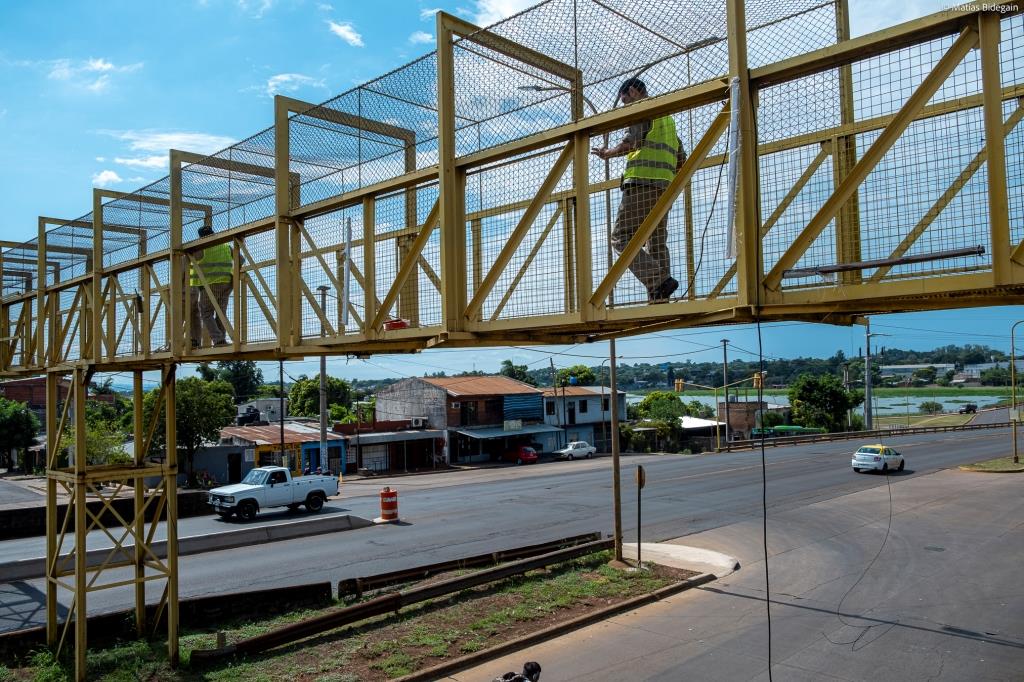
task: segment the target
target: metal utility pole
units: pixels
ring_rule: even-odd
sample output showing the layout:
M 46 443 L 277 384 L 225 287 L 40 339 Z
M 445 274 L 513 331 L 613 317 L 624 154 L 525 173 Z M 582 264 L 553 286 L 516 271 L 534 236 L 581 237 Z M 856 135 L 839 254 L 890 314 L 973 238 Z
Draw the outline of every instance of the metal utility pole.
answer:
M 285 428 L 284 419 L 285 409 L 284 386 L 284 380 L 283 359 L 279 359 L 279 407 L 280 429 L 280 452 L 282 463 L 285 455 Z
M 1011 389 L 1011 405 L 1008 416 L 1011 422 L 1012 430 L 1012 441 L 1013 463 L 1019 463 L 1019 458 L 1017 436 L 1017 428 L 1019 416 L 1017 410 L 1016 384 L 1015 331 L 1017 326 L 1023 322 L 1023 320 L 1014 323 L 1011 327 L 1011 350 L 1010 367 Z
M 327 469 L 329 461 L 327 455 L 327 399 L 326 376 L 326 355 L 320 355 L 319 397 L 320 423 L 320 447 L 319 466 L 323 469 Z M 320 293 L 320 302 L 321 312 L 326 316 L 326 295 L 329 287 L 322 285 L 317 288 Z M 322 319 L 320 333 L 321 337 L 325 337 L 325 329 Z
M 622 536 L 620 462 L 619 431 L 619 417 L 617 393 L 616 342 L 613 336 L 609 341 L 609 377 L 611 397 L 611 450 L 613 461 L 613 491 L 614 523 L 614 561 L 622 563 L 623 559 Z
M 843 365 L 843 384 L 845 390 L 849 391 L 850 385 L 850 363 L 846 361 Z M 847 427 L 849 431 L 852 426 L 852 408 L 847 410 Z
M 723 348 L 723 394 L 725 410 L 725 422 L 726 450 L 729 450 L 731 441 L 729 411 L 728 384 L 729 384 L 728 375 L 728 366 L 727 351 L 728 339 L 722 339 L 721 341 Z
M 871 354 L 870 340 L 871 336 L 869 318 L 865 317 L 865 336 L 866 340 L 865 349 L 864 372 L 865 398 L 864 423 L 864 428 L 869 431 L 873 430 L 872 407 L 870 358 Z

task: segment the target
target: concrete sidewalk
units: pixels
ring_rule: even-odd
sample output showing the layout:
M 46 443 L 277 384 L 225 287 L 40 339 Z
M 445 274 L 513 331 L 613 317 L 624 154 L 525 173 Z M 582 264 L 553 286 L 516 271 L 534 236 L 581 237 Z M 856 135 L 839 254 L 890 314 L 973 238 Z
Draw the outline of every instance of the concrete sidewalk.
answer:
M 909 680 L 1018 679 L 1024 667 L 1024 593 L 1018 588 L 1020 548 L 1024 546 L 1023 476 L 944 471 L 912 479 L 880 478 L 882 485 L 856 493 L 781 510 L 769 506 L 768 546 L 771 587 L 772 672 L 775 679 L 798 680 Z M 488 681 L 533 659 L 543 666 L 542 680 L 565 682 L 576 680 L 768 680 L 768 632 L 765 599 L 765 570 L 760 517 L 670 541 L 688 547 L 676 555 L 693 561 L 696 549 L 713 549 L 736 555 L 744 566 L 732 575 L 445 678 L 460 682 Z M 664 545 L 642 550 L 652 561 Z

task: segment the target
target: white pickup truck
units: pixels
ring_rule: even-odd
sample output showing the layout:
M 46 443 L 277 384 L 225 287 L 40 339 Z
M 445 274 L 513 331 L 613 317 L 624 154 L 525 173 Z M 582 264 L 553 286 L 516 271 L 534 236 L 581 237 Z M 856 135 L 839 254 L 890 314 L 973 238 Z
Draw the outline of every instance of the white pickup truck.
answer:
M 293 511 L 303 504 L 311 513 L 320 511 L 328 497 L 338 494 L 338 481 L 337 477 L 315 475 L 293 478 L 286 467 L 266 466 L 252 469 L 240 483 L 224 486 L 210 490 L 208 501 L 219 516 L 227 518 L 236 513 L 241 519 L 252 520 L 261 509 L 286 506 Z
M 596 448 L 583 441 L 575 441 L 570 443 L 564 448 L 554 451 L 554 454 L 566 459 L 572 460 L 578 457 L 591 458 L 596 452 Z

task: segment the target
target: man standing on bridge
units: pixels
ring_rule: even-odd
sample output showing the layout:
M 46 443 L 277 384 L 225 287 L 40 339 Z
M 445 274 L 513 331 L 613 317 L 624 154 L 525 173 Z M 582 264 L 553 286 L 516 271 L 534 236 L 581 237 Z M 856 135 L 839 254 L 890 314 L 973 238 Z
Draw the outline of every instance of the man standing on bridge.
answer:
M 227 316 L 228 303 L 233 287 L 232 279 L 233 259 L 230 244 L 222 243 L 204 249 L 190 271 L 191 305 L 191 321 L 190 325 L 191 343 L 193 349 L 200 347 L 204 326 L 214 346 L 227 345 L 226 330 L 214 306 L 214 300 L 222 313 Z M 203 238 L 211 235 L 215 232 L 210 225 L 204 225 L 198 231 L 198 237 Z M 204 279 L 209 288 L 209 293 L 204 286 Z
M 618 252 L 622 251 L 637 231 L 686 158 L 685 152 L 677 135 L 674 121 L 670 115 L 632 124 L 622 141 L 617 146 L 593 148 L 591 152 L 603 160 L 625 155 L 627 162 L 621 186 L 622 196 L 611 239 L 612 245 Z M 646 288 L 651 302 L 668 300 L 680 284 L 670 274 L 670 256 L 667 244 L 667 215 L 658 224 L 646 244 L 628 266 Z M 619 98 L 623 104 L 630 104 L 648 96 L 645 83 L 635 76 L 623 82 L 619 90 Z

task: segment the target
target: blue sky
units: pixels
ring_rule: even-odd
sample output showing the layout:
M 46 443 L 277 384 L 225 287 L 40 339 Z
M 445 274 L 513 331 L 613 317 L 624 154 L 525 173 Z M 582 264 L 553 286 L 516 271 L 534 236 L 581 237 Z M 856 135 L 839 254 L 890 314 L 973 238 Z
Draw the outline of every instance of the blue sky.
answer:
M 129 191 L 167 174 L 167 148 L 213 152 L 272 124 L 272 94 L 280 93 L 319 102 L 433 49 L 433 11 L 440 8 L 485 26 L 533 4 L 523 0 L 391 0 L 371 2 L 336 0 L 184 0 L 160 2 L 110 0 L 105 3 L 0 1 L 0 184 L 7 221 L 1 230 L 4 240 L 27 240 L 35 235 L 37 215 L 73 218 L 89 211 L 93 185 Z M 923 349 L 950 343 L 983 343 L 1009 350 L 1009 324 L 1024 317 L 1022 306 L 876 317 L 876 331 L 887 333 L 885 345 Z M 557 365 L 598 363 L 608 352 L 603 344 L 574 348 L 502 349 L 373 358 L 371 363 L 331 359 L 332 373 L 352 377 L 421 374 L 432 369 L 494 369 L 505 357 L 536 366 L 552 357 Z M 719 338 L 727 337 L 739 348 L 757 351 L 756 332 L 750 327 L 668 333 L 622 341 L 618 347 L 626 362 L 719 359 Z M 839 349 L 854 355 L 863 344 L 863 330 L 816 325 L 766 325 L 764 353 L 771 356 L 830 355 Z M 850 15 L 854 36 L 943 9 L 948 3 L 931 0 L 903 2 L 854 0 Z M 315 372 L 316 361 L 289 363 L 288 373 Z

